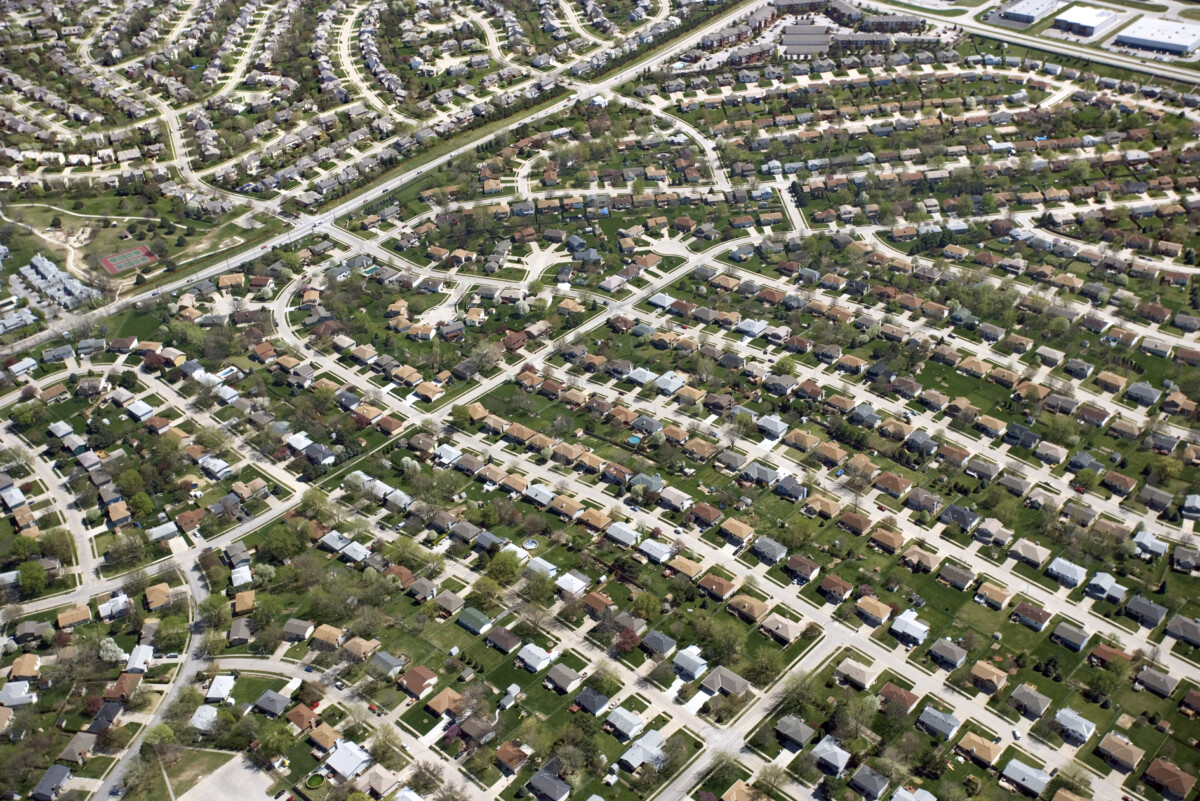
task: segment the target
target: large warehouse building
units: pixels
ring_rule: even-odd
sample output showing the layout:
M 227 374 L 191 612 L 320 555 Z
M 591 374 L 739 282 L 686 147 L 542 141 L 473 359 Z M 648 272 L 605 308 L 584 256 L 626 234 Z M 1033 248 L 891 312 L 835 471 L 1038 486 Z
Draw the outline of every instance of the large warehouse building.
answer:
M 1032 24 L 1044 18 L 1054 12 L 1061 5 L 1057 0 L 1019 0 L 1000 12 L 1001 18 L 1024 24 Z
M 1115 39 L 1116 44 L 1138 48 L 1159 51 L 1179 55 L 1189 55 L 1200 48 L 1200 26 L 1172 20 L 1169 21 L 1155 18 L 1142 18 L 1120 32 Z
M 1115 11 L 1096 7 L 1076 5 L 1055 16 L 1054 27 L 1061 30 L 1084 37 L 1092 37 L 1106 30 L 1114 25 L 1121 16 Z

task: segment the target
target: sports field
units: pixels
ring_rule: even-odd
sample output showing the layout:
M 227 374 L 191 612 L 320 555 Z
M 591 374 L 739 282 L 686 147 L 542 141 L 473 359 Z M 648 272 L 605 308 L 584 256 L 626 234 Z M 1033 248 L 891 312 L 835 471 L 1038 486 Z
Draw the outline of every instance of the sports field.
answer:
M 158 258 L 145 246 L 138 246 L 137 248 L 111 255 L 101 259 L 100 263 L 109 273 L 113 275 L 154 262 Z

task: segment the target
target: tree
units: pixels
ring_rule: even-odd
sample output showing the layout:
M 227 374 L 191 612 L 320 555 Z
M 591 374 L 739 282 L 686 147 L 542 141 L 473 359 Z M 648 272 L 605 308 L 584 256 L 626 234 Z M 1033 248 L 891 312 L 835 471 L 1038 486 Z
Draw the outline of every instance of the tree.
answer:
M 116 642 L 111 638 L 106 638 L 100 641 L 98 654 L 101 661 L 112 663 L 126 661 L 126 656 L 124 652 Z
M 520 595 L 530 603 L 543 607 L 548 607 L 554 602 L 555 588 L 554 579 L 547 574 L 536 572 L 531 572 L 526 575 L 526 580 L 520 591 Z
M 320 490 L 313 488 L 304 492 L 299 507 L 301 513 L 315 518 L 322 521 L 328 519 L 331 509 L 327 495 Z
M 27 598 L 39 596 L 46 588 L 48 582 L 45 568 L 39 563 L 35 561 L 21 563 L 18 569 L 19 577 L 19 584 L 22 596 Z
M 649 677 L 651 681 L 661 686 L 668 686 L 673 682 L 675 673 L 673 665 L 668 661 L 664 660 L 657 663 L 650 673 Z
M 659 614 L 662 602 L 655 594 L 647 591 L 639 594 L 632 604 L 631 608 L 634 614 L 645 620 L 651 620 Z
M 482 610 L 498 605 L 503 591 L 499 584 L 487 576 L 478 578 L 465 598 L 466 603 Z
M 136 493 L 129 501 L 129 510 L 135 518 L 145 520 L 154 514 L 154 503 L 144 491 Z
M 181 616 L 169 616 L 160 621 L 158 629 L 155 635 L 155 646 L 165 652 L 180 652 L 186 647 L 188 635 L 188 628 L 186 619 Z
M 509 551 L 502 551 L 491 558 L 485 576 L 502 586 L 510 586 L 519 578 L 521 571 L 521 562 L 515 554 Z
M 457 428 L 464 431 L 470 423 L 471 418 L 470 413 L 465 406 L 459 404 L 452 406 L 450 416 L 452 424 Z
M 165 750 L 177 743 L 175 732 L 166 723 L 161 723 L 149 728 L 143 736 L 142 741 L 143 747 L 147 747 L 157 756 L 161 757 Z
M 619 654 L 623 655 L 631 653 L 640 645 L 641 639 L 636 632 L 629 628 L 622 627 L 618 633 L 615 642 L 615 648 Z
M 753 655 L 753 658 L 745 672 L 745 677 L 756 685 L 764 686 L 770 683 L 783 672 L 784 660 L 780 651 L 771 649 L 762 649 Z
M 1087 468 L 1075 473 L 1074 484 L 1087 490 L 1093 489 L 1096 485 L 1098 477 L 1095 469 Z
M 397 771 L 405 767 L 406 761 L 401 754 L 402 746 L 396 730 L 389 726 L 379 730 L 372 742 L 369 750 L 373 760 L 389 770 Z
M 424 761 L 420 761 L 414 766 L 414 770 L 409 782 L 410 787 L 420 795 L 430 794 L 442 784 L 442 769 L 437 763 Z
M 727 751 L 713 751 L 707 771 L 707 775 L 717 786 L 726 786 L 732 783 L 738 769 L 737 757 L 732 753 Z
M 226 636 L 221 631 L 213 630 L 206 632 L 201 642 L 200 649 L 203 655 L 210 658 L 214 658 L 222 654 L 228 643 Z
M 230 624 L 232 616 L 228 600 L 224 595 L 213 594 L 204 598 L 198 605 L 198 613 L 205 626 L 211 629 L 219 629 L 224 628 Z
M 776 797 L 788 781 L 787 770 L 777 763 L 772 762 L 765 765 L 760 771 L 756 782 L 769 796 Z
M 105 748 L 116 751 L 126 748 L 131 742 L 133 738 L 133 731 L 127 726 L 114 726 L 107 729 L 105 733 Z

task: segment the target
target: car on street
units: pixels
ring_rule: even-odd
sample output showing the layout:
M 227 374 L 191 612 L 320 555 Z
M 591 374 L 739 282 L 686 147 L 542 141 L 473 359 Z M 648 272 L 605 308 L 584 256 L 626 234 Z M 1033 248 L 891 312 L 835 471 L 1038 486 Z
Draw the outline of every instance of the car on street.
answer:
M 1015 729 L 1012 731 L 1013 739 L 1017 741 L 1021 740 L 1021 735 L 1019 731 Z

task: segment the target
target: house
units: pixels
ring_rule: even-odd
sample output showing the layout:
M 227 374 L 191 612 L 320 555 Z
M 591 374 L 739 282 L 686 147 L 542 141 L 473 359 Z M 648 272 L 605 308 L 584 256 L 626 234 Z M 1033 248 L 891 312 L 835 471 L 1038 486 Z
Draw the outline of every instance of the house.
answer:
M 869 766 L 864 764 L 857 769 L 852 776 L 849 785 L 853 789 L 869 801 L 876 801 L 882 797 L 889 786 L 889 782 L 887 778 Z
M 971 668 L 971 677 L 974 684 L 985 693 L 996 693 L 1007 684 L 1008 674 L 989 663 L 982 661 L 977 661 Z
M 1021 624 L 1035 631 L 1042 631 L 1053 616 L 1051 612 L 1028 602 L 1022 601 L 1013 610 L 1011 617 L 1013 621 Z
M 835 777 L 839 776 L 846 770 L 851 760 L 851 754 L 840 747 L 838 741 L 830 735 L 826 735 L 813 749 L 812 753 L 817 762 L 818 767 L 825 773 Z
M 1179 801 L 1186 798 L 1191 792 L 1196 782 L 1196 778 L 1180 769 L 1166 758 L 1160 757 L 1150 763 L 1143 776 L 1144 780 L 1149 784 L 1159 790 L 1165 797 Z
M 889 630 L 895 637 L 903 643 L 917 645 L 923 644 L 929 633 L 929 626 L 919 620 L 915 609 L 907 609 L 895 618 Z
M 775 725 L 774 730 L 776 734 L 781 740 L 792 743 L 801 748 L 807 745 L 815 732 L 797 716 L 792 714 L 787 714 L 780 718 Z
M 34 801 L 56 801 L 65 790 L 67 784 L 72 777 L 71 771 L 66 767 L 61 765 L 50 765 L 30 793 L 29 797 Z
M 1052 640 L 1074 651 L 1079 652 L 1085 647 L 1090 637 L 1087 632 L 1066 622 L 1061 622 L 1050 636 Z
M 1161 624 L 1167 613 L 1166 607 L 1153 602 L 1139 593 L 1127 603 L 1124 612 L 1125 616 L 1152 630 Z
M 958 669 L 965 660 L 967 653 L 964 649 L 955 644 L 948 639 L 943 638 L 934 643 L 929 652 L 930 657 L 935 663 L 948 670 Z
M 1096 725 L 1069 708 L 1062 708 L 1055 714 L 1055 724 L 1065 741 L 1075 744 L 1086 743 L 1094 734 L 1096 730 Z
M 952 714 L 940 711 L 931 706 L 927 706 L 918 718 L 917 724 L 931 735 L 947 741 L 951 740 L 960 728 L 961 724 Z
M 993 766 L 1008 746 L 1004 743 L 994 743 L 991 739 L 986 739 L 973 732 L 969 732 L 956 744 L 956 750 L 971 759 L 987 767 Z
M 537 673 L 547 668 L 554 662 L 558 655 L 555 651 L 547 651 L 530 642 L 522 647 L 517 656 L 517 661 L 527 670 L 532 673 Z
M 546 686 L 562 694 L 570 693 L 578 687 L 582 680 L 580 674 L 563 663 L 559 663 L 552 666 L 547 674 L 545 681 Z
M 417 665 L 408 671 L 399 681 L 399 687 L 413 697 L 419 699 L 430 693 L 438 681 L 437 675 L 431 670 L 423 665 Z
M 282 715 L 290 704 L 290 699 L 273 690 L 267 690 L 254 702 L 254 708 L 262 712 L 270 718 L 276 718 Z
M 1115 731 L 1109 733 L 1101 740 L 1096 749 L 1096 753 L 1110 765 L 1118 770 L 1128 773 L 1133 771 L 1145 756 L 1145 751 L 1134 745 L 1128 738 Z
M 639 735 L 643 731 L 645 724 L 638 716 L 622 707 L 618 707 L 610 714 L 605 723 L 605 728 L 613 733 L 618 739 L 628 741 Z
M 1022 684 L 1014 690 L 1008 700 L 1009 705 L 1022 714 L 1036 719 L 1041 717 L 1051 705 L 1051 699 L 1039 692 L 1030 684 Z
M 875 674 L 869 667 L 847 656 L 834 671 L 834 677 L 844 683 L 863 690 L 874 682 Z
M 1005 767 L 1002 772 L 1002 776 L 1024 792 L 1034 797 L 1040 796 L 1049 784 L 1052 777 L 1044 771 L 1028 765 L 1014 757 Z
M 1146 665 L 1139 673 L 1135 681 L 1135 686 L 1139 685 L 1164 698 L 1168 698 L 1173 694 L 1180 680 L 1152 668 Z
M 708 668 L 706 660 L 702 659 L 700 647 L 694 644 L 677 652 L 672 662 L 674 670 L 686 681 L 693 681 L 705 673 Z

